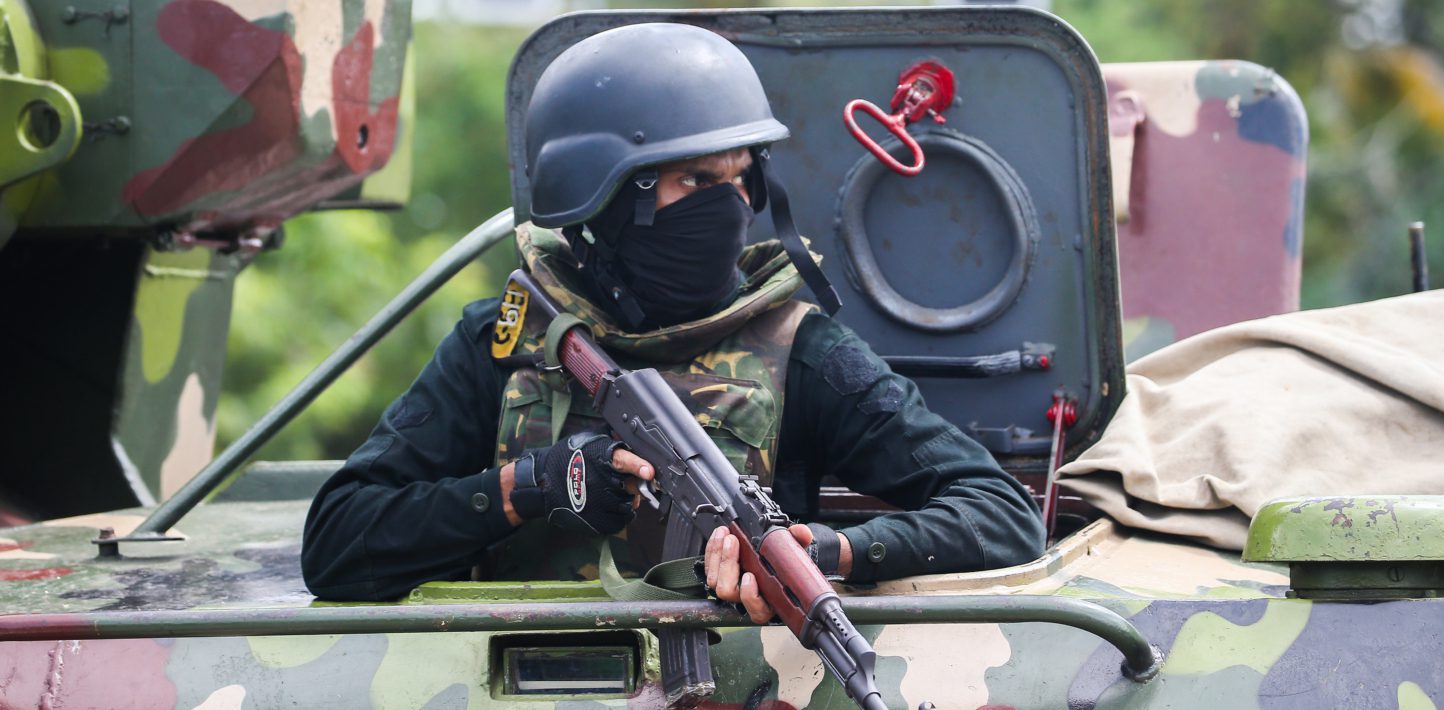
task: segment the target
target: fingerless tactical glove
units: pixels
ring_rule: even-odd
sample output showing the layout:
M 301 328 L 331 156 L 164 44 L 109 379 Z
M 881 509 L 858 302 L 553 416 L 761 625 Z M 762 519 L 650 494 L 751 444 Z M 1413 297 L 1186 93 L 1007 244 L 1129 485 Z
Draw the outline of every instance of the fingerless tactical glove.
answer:
M 624 476 L 611 467 L 612 452 L 622 444 L 601 433 L 593 431 L 578 433 L 547 448 L 527 450 L 514 466 L 516 486 L 510 496 L 513 509 L 524 519 L 544 517 L 552 524 L 565 529 L 598 534 L 610 534 L 620 531 L 633 519 L 632 496 L 623 485 Z

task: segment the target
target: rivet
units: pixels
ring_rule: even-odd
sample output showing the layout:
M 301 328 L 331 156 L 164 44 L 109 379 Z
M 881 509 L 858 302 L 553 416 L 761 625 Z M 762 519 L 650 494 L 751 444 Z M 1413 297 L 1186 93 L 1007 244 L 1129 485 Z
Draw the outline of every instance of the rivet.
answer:
M 636 131 L 632 136 L 633 143 L 642 144 L 645 140 L 645 136 L 644 132 L 640 131 Z

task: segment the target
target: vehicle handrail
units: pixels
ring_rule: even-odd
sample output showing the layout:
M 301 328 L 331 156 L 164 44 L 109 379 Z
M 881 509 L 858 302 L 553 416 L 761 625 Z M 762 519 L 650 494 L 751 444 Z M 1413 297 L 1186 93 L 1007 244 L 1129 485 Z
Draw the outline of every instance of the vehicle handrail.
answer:
M 730 627 L 752 626 L 748 615 L 729 606 L 701 599 L 693 601 L 598 602 L 582 601 L 409 605 L 353 605 L 314 607 L 148 611 L 111 610 L 73 613 L 0 615 L 0 642 L 16 641 L 442 632 L 483 632 Z M 1139 683 L 1155 677 L 1165 657 L 1130 620 L 1099 604 L 1082 599 L 1042 595 L 913 595 L 872 597 L 841 597 L 843 610 L 859 624 L 970 623 L 1053 623 L 1073 627 L 1100 637 L 1123 653 L 1123 674 Z
M 278 432 L 408 315 L 482 253 L 505 240 L 514 231 L 513 209 L 507 208 L 484 222 L 462 238 L 439 257 L 290 391 L 254 424 L 168 499 L 155 508 L 129 535 L 119 537 L 104 534 L 94 540 L 102 557 L 113 557 L 119 554 L 119 543 L 173 540 L 167 531 Z

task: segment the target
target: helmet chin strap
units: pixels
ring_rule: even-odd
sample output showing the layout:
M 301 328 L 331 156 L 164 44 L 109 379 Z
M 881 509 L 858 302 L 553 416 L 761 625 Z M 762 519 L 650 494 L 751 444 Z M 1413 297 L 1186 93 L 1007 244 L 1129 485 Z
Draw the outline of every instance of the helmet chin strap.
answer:
M 607 240 L 599 236 L 589 239 L 582 234 L 582 225 L 572 225 L 562 229 L 572 248 L 573 255 L 577 258 L 582 271 L 592 282 L 596 291 L 596 297 L 603 300 L 604 310 L 618 320 L 624 329 L 630 332 L 639 332 L 646 317 L 637 300 L 612 268 L 616 261 L 614 248 Z
M 592 234 L 590 239 L 582 233 L 583 225 L 571 225 L 562 230 L 584 272 L 589 273 L 598 291 L 596 295 L 612 306 L 606 309 L 628 332 L 640 332 L 646 322 L 646 315 L 639 301 L 616 271 L 617 261 L 613 234 Z M 653 225 L 656 211 L 658 173 L 653 169 L 645 169 L 631 176 L 638 191 L 630 218 L 636 225 Z
M 758 163 L 766 186 L 766 191 L 771 202 L 772 218 L 776 233 L 791 261 L 824 310 L 830 315 L 835 315 L 841 306 L 838 294 L 824 273 L 812 257 L 796 228 L 791 215 L 789 199 L 770 162 L 770 151 L 765 147 L 754 151 L 755 159 Z

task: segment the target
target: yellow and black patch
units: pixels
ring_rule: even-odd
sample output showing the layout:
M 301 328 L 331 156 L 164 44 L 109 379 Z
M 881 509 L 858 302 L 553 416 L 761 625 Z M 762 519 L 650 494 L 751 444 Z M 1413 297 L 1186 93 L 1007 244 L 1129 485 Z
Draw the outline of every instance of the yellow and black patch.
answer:
M 501 298 L 499 315 L 493 330 L 491 349 L 492 357 L 497 359 L 506 357 L 512 354 L 518 342 L 522 339 L 524 319 L 529 298 L 529 294 L 525 288 L 509 280 Z

